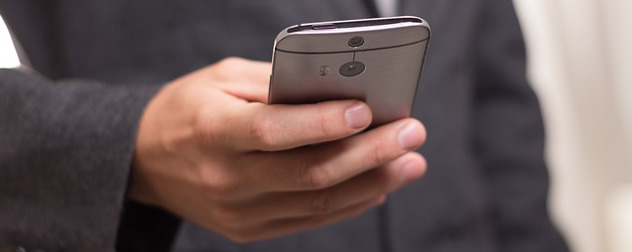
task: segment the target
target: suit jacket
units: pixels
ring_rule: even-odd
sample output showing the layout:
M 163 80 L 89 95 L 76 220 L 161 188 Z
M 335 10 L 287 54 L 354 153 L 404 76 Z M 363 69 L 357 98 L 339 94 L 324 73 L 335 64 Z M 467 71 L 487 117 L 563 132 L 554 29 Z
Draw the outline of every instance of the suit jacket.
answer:
M 14 70 L 0 70 L 0 248 L 43 249 L 47 251 L 112 251 L 116 248 L 120 251 L 205 251 L 495 251 L 503 252 L 567 251 L 565 243 L 552 224 L 547 211 L 548 176 L 543 157 L 544 134 L 538 102 L 525 78 L 525 52 L 520 29 L 510 0 L 405 0 L 400 3 L 401 14 L 421 16 L 429 21 L 433 29 L 430 51 L 412 115 L 424 122 L 428 131 L 428 141 L 420 151 L 428 159 L 429 169 L 424 179 L 393 194 L 385 206 L 338 224 L 274 240 L 240 245 L 158 209 L 124 201 L 138 121 L 145 105 L 162 83 L 229 56 L 269 61 L 275 35 L 285 26 L 305 22 L 369 17 L 376 15 L 375 8 L 366 0 L 279 0 L 273 1 L 131 0 L 125 1 L 69 0 L 48 1 L 26 0 L 0 0 L 0 11 L 28 56 L 35 73 L 24 73 Z

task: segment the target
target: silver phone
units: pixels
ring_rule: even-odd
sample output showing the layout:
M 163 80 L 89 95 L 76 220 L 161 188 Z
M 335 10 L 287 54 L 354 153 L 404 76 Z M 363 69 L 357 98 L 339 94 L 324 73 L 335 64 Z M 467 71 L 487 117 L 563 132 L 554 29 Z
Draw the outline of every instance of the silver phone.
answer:
M 282 31 L 275 40 L 273 56 L 273 63 L 268 102 L 272 104 L 304 104 L 339 99 L 359 99 L 367 103 L 372 110 L 373 116 L 372 127 L 410 116 L 411 111 L 422 70 L 431 34 L 430 28 L 427 22 L 418 17 L 406 16 L 399 17 L 337 21 L 301 24 L 289 27 Z

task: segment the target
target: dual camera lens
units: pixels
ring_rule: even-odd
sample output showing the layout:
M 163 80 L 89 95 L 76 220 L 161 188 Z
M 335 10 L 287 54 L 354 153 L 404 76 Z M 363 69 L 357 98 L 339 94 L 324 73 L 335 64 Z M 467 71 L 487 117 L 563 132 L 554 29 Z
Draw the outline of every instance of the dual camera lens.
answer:
M 357 61 L 354 61 L 343 64 L 339 69 L 339 73 L 343 76 L 347 77 L 351 77 L 356 76 L 360 74 L 365 71 L 366 66 L 362 63 Z M 351 37 L 348 41 L 348 45 L 351 47 L 356 48 L 362 46 L 364 43 L 364 38 L 359 36 Z
M 348 62 L 340 66 L 339 70 L 339 74 L 346 77 L 351 77 L 356 76 L 360 74 L 365 71 L 366 65 L 361 62 L 353 60 L 355 61 Z M 348 46 L 355 48 L 362 46 L 364 43 L 364 38 L 359 36 L 355 36 L 348 40 Z M 319 71 L 319 75 L 323 76 L 327 76 L 329 73 L 329 66 L 323 64 Z

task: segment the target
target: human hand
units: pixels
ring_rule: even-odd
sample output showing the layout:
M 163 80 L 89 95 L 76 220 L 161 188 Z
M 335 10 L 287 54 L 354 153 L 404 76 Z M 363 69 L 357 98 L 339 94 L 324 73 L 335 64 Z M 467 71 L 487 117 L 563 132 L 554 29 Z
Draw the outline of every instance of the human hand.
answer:
M 359 101 L 349 100 L 300 105 L 267 105 L 268 78 L 271 70 L 271 64 L 230 58 L 176 80 L 164 87 L 149 104 L 142 117 L 136 144 L 130 198 L 161 207 L 237 242 L 246 242 L 282 236 L 322 226 L 355 216 L 383 202 L 387 194 L 422 176 L 426 167 L 424 158 L 413 151 L 421 146 L 425 138 L 425 130 L 419 121 L 409 118 L 390 123 L 360 134 L 371 123 L 371 112 L 367 105 Z

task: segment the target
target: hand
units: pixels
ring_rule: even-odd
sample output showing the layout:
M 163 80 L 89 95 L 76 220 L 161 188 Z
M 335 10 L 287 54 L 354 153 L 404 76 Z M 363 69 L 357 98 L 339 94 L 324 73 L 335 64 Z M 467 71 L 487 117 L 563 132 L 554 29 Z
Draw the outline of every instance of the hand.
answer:
M 424 158 L 413 151 L 422 145 L 425 138 L 425 131 L 421 123 L 411 118 L 391 123 L 360 134 L 371 122 L 371 111 L 366 104 L 355 100 L 334 101 L 304 105 L 266 105 L 270 64 L 230 58 L 176 80 L 164 87 L 148 105 L 141 120 L 136 146 L 130 196 L 139 201 L 159 206 L 237 242 L 246 242 L 276 237 L 322 226 L 355 216 L 383 202 L 387 194 L 422 176 L 426 167 Z

